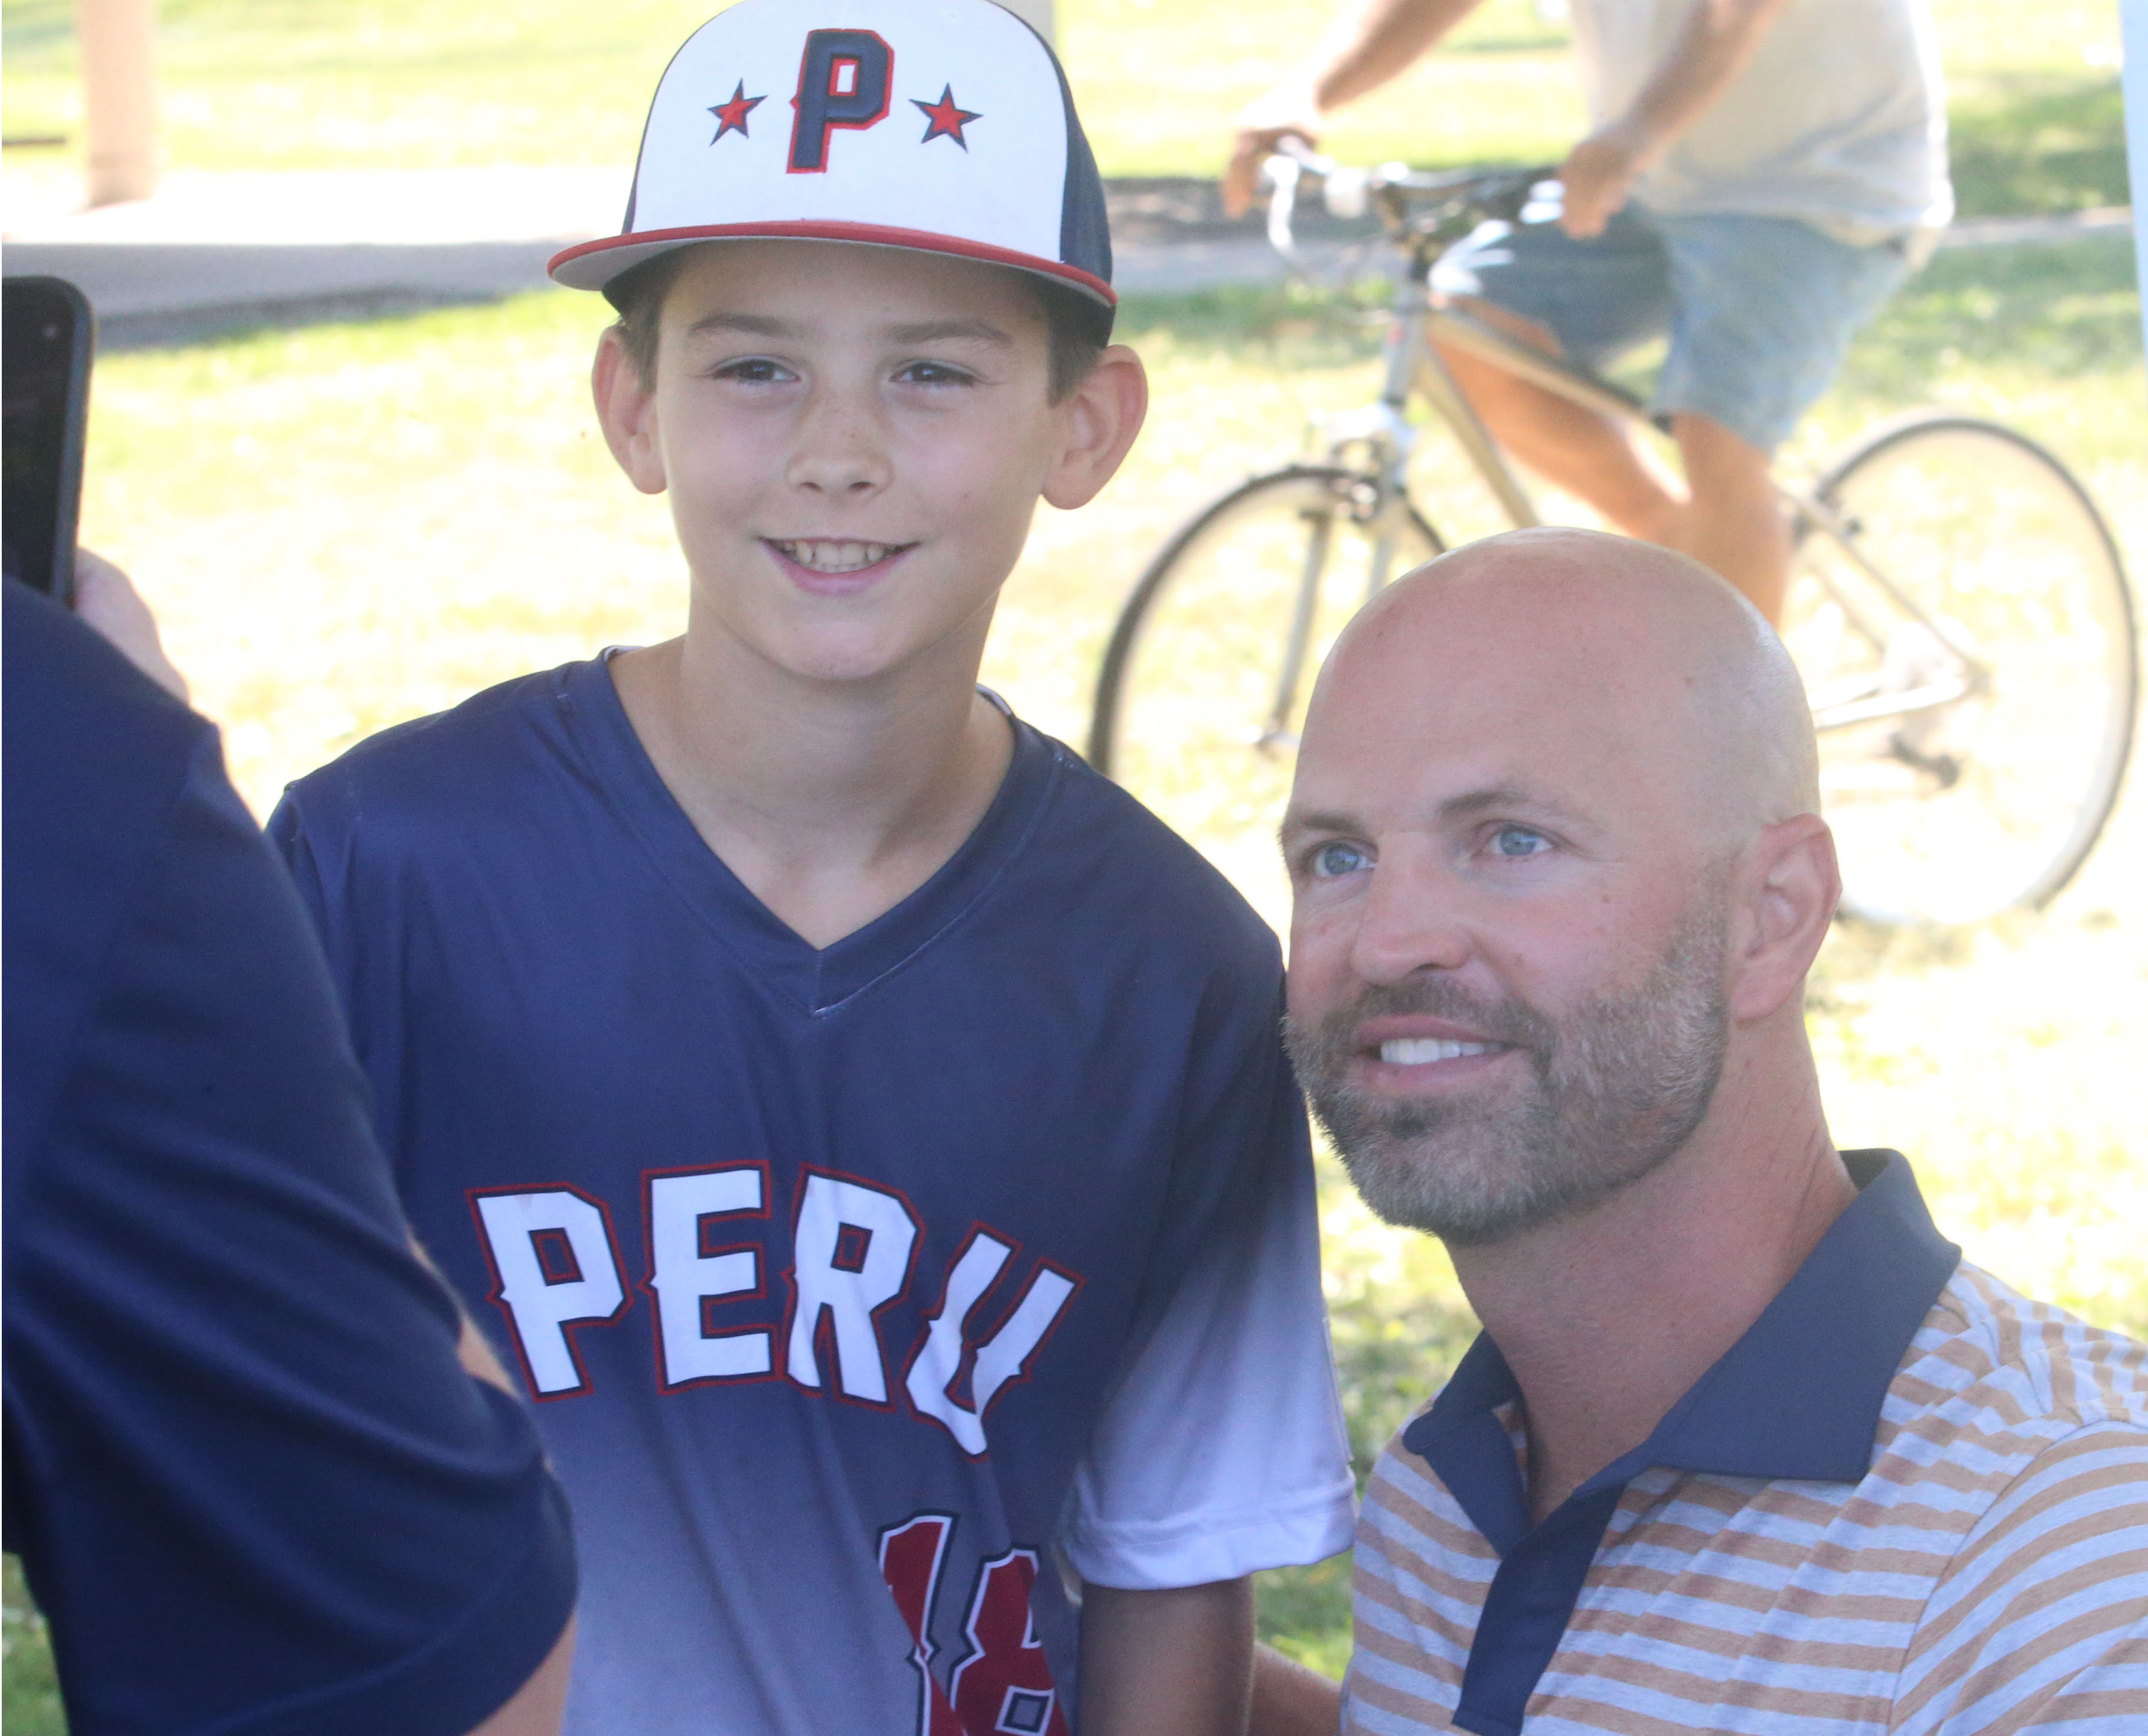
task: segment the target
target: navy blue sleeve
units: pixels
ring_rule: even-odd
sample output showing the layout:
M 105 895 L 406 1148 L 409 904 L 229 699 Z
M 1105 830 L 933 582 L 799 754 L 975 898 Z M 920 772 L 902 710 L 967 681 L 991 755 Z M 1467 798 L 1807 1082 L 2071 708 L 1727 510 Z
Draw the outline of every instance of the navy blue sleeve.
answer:
M 6 1314 L 7 1535 L 48 1617 L 73 1731 L 225 1736 L 449 1736 L 475 1726 L 509 1698 L 557 1641 L 574 1602 L 573 1548 L 563 1503 L 519 1405 L 460 1370 L 455 1306 L 411 1250 L 317 947 L 291 884 L 225 779 L 214 730 L 156 692 L 77 622 L 7 586 Z

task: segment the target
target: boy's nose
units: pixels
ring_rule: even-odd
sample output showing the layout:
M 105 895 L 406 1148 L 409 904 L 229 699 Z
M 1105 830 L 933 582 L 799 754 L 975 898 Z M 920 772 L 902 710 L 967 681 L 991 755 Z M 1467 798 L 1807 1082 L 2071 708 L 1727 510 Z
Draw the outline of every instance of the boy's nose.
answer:
M 857 499 L 878 492 L 891 480 L 891 469 L 886 443 L 872 417 L 841 405 L 826 404 L 811 409 L 800 427 L 785 473 L 791 487 L 832 499 Z

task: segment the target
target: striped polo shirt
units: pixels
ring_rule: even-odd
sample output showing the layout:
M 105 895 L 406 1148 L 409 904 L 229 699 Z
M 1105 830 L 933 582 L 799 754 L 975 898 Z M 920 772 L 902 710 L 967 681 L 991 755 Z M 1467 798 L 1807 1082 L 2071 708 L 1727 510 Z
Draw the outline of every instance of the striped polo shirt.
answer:
M 1346 1686 L 1344 1731 L 1359 1736 L 1458 1728 L 1489 1736 L 1705 1731 L 1771 1736 L 1954 1736 L 2033 1730 L 2102 1736 L 2148 1733 L 2148 1348 L 2022 1296 L 1967 1262 L 1935 1230 L 1905 1160 L 1880 1152 L 1844 1154 L 1861 1191 L 1752 1327 L 1668 1414 L 1644 1443 L 1583 1484 L 1540 1524 L 1529 1524 L 1518 1388 L 1495 1345 L 1481 1335 L 1438 1397 L 1388 1445 L 1368 1488 L 1356 1543 L 1354 1654 Z

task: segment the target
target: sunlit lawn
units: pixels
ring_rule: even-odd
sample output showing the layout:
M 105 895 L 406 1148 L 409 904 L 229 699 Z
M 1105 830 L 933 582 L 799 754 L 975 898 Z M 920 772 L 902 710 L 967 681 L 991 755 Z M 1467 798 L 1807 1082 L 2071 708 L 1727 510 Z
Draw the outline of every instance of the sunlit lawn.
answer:
M 511 7 L 464 0 L 163 0 L 160 11 L 165 150 L 178 169 L 398 168 L 502 163 L 630 164 L 650 88 L 671 50 L 718 0 L 519 1 Z M 1934 0 L 1952 95 L 1957 176 L 1970 211 L 2051 208 L 2124 201 L 2115 7 L 2105 0 Z M 1336 0 L 1057 0 L 1061 50 L 1104 172 L 1117 175 L 1214 174 L 1222 164 L 1229 115 L 1304 58 Z M 1330 142 L 1343 156 L 1368 161 L 1553 160 L 1572 142 L 1581 119 L 1561 4 L 1487 0 L 1438 53 L 1342 117 Z M 72 0 L 5 0 L 4 95 L 10 135 L 68 133 L 66 148 L 8 153 L 9 178 L 65 178 L 83 147 Z
M 206 710 L 224 721 L 236 775 L 264 812 L 282 782 L 369 732 L 528 669 L 677 630 L 681 580 L 663 507 L 627 488 L 591 430 L 581 379 L 601 305 L 562 292 L 503 304 L 108 357 L 98 372 L 84 534 L 136 571 Z M 2148 1216 L 2148 1098 L 2138 1088 L 2138 1052 L 2148 1029 L 2148 802 L 2131 800 L 2080 882 L 2049 912 L 1943 939 L 1841 932 L 1824 961 L 1812 1016 L 1839 1141 L 1900 1145 L 1915 1158 L 1944 1223 L 1976 1258 L 2099 1321 L 2148 1333 L 2148 1282 L 2137 1227 Z M 1157 387 L 1153 419 L 1127 471 L 1097 504 L 1075 515 L 1045 512 L 1003 605 L 986 674 L 1027 716 L 1078 741 L 1097 655 L 1116 605 L 1149 547 L 1207 494 L 1291 452 L 1307 409 L 1358 402 L 1371 389 L 1373 335 L 1350 299 L 1277 290 L 1132 305 L 1123 328 L 1148 358 Z M 2137 569 L 2148 570 L 2148 403 L 2130 255 L 2122 242 L 1943 255 L 1869 336 L 1794 453 L 1804 462 L 1892 409 L 1930 401 L 2005 417 L 2060 449 L 2110 510 Z M 1358 1451 L 1368 1453 L 1432 1389 L 1471 1328 L 1440 1252 L 1370 1223 L 1343 1186 L 1330 1185 L 1326 1211 L 1331 1297 Z M 1345 1652 L 1340 1568 L 1269 1588 L 1270 1625 L 1306 1655 L 1338 1668 Z M 1449 469 L 1434 451 L 1425 472 L 1458 534 L 1494 528 L 1484 504 L 1440 486 Z

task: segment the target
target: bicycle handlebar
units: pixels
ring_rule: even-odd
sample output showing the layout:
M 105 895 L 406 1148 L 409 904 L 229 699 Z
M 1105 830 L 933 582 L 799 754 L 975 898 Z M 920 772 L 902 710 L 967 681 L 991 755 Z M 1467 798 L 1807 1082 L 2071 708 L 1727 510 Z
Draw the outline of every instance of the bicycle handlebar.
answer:
M 1391 237 L 1434 239 L 1457 233 L 1460 218 L 1516 220 L 1534 198 L 1539 183 L 1556 178 L 1557 166 L 1421 172 L 1396 162 L 1367 168 L 1344 166 L 1293 139 L 1284 138 L 1263 165 L 1262 174 L 1272 189 L 1267 222 L 1267 239 L 1278 253 L 1296 263 L 1299 259 L 1293 228 L 1297 193 L 1303 178 L 1308 174 L 1322 181 L 1324 203 L 1330 214 L 1348 220 L 1374 208 Z M 1428 195 L 1445 195 L 1430 212 L 1413 214 L 1411 198 Z

